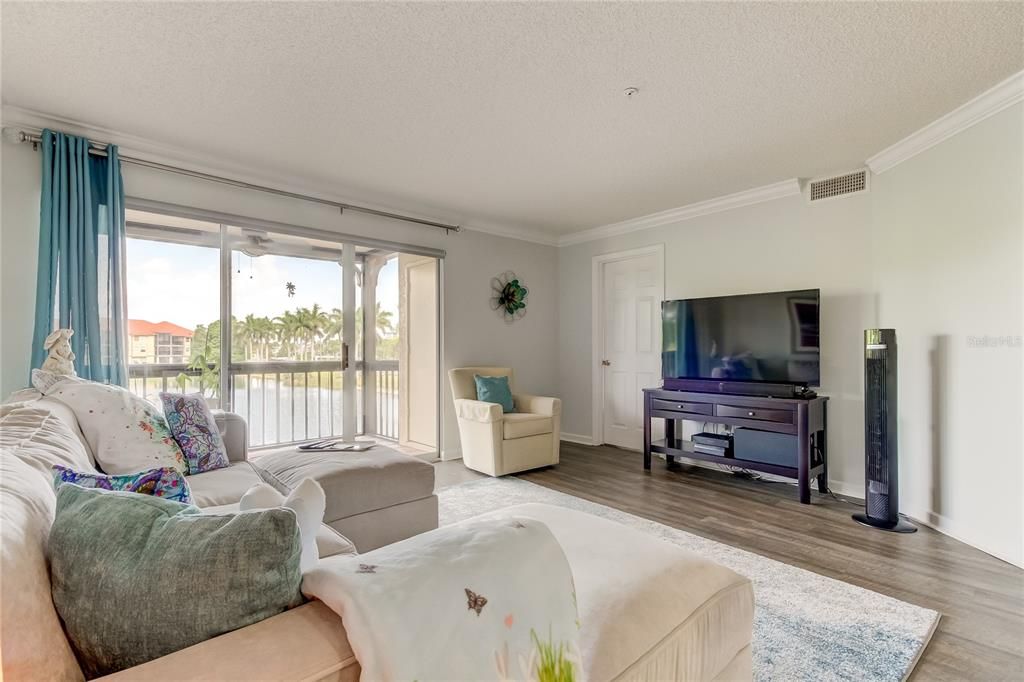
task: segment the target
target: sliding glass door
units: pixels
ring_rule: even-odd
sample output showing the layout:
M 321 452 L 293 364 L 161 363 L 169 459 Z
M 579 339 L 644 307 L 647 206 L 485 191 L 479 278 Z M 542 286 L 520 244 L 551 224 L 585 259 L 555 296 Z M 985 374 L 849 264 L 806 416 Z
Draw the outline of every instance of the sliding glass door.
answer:
M 129 210 L 129 314 L 132 330 L 131 389 L 152 399 L 160 390 L 202 391 L 211 405 L 236 412 L 247 418 L 251 447 L 259 448 L 318 439 L 372 439 L 413 455 L 432 456 L 438 451 L 439 262 L 436 258 L 279 232 L 257 227 L 208 222 Z
M 352 441 L 361 429 L 361 386 L 357 374 L 345 370 L 358 361 L 358 339 L 362 334 L 354 304 L 361 292 L 356 276 L 345 277 L 344 251 L 357 249 L 351 244 L 318 245 L 306 239 L 229 226 L 227 233 L 230 249 L 231 352 L 229 382 L 232 409 L 246 417 L 250 427 L 251 443 L 258 446 L 340 436 Z M 353 327 L 346 338 L 346 316 Z M 350 422 L 351 433 L 345 433 L 346 420 Z M 347 384 L 354 384 L 355 391 L 345 391 Z M 351 297 L 346 296 L 346 286 L 352 288 Z

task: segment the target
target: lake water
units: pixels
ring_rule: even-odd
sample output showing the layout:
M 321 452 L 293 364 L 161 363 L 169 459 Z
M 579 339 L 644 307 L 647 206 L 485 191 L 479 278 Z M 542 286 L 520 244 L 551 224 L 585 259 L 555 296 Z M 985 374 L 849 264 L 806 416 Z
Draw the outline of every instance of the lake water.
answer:
M 283 375 L 279 383 L 275 375 L 237 375 L 233 382 L 231 411 L 243 416 L 249 426 L 249 443 L 254 447 L 341 435 L 342 429 L 342 385 L 340 373 L 335 373 L 333 388 L 328 373 L 321 373 L 323 380 L 321 386 L 317 385 L 317 373 L 310 373 L 308 383 L 303 385 L 302 375 Z M 391 385 L 378 388 L 375 400 L 377 414 L 376 427 L 369 432 L 396 439 L 398 435 L 398 400 L 397 371 L 379 373 L 392 374 Z M 143 387 L 143 379 L 131 379 L 130 390 L 158 404 L 157 394 L 164 389 L 162 380 L 150 378 Z M 356 391 L 357 415 L 357 430 L 361 433 L 363 414 L 363 387 L 360 381 Z M 169 382 L 166 390 L 192 392 L 200 390 L 198 384 L 191 376 L 183 389 L 174 381 Z M 214 407 L 219 406 L 217 400 L 210 400 Z M 382 377 L 381 384 L 388 380 Z

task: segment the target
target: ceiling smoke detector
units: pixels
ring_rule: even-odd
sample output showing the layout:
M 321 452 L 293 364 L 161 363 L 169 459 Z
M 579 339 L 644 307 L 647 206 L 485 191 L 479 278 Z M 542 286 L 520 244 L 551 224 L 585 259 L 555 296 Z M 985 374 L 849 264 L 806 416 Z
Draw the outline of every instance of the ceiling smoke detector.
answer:
M 624 95 L 628 98 L 633 98 L 639 93 L 639 89 L 635 87 L 629 87 L 624 90 Z

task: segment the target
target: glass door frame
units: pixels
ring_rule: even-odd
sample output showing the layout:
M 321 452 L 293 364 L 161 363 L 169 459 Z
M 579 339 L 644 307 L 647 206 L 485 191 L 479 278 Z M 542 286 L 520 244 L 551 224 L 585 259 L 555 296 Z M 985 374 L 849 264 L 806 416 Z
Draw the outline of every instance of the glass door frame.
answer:
M 355 327 L 355 309 L 356 247 L 359 246 L 436 258 L 438 262 L 436 282 L 437 293 L 436 384 L 437 388 L 436 451 L 432 456 L 438 458 L 444 450 L 443 429 L 444 408 L 443 395 L 444 302 L 443 291 L 445 251 L 425 246 L 390 241 L 219 212 L 128 196 L 125 202 L 126 208 L 219 224 L 220 228 L 220 260 L 219 304 L 221 342 L 219 363 L 222 370 L 219 377 L 219 392 L 220 408 L 228 412 L 234 408 L 231 383 L 231 334 L 232 244 L 228 228 L 246 228 L 331 242 L 341 246 L 343 261 L 343 328 L 353 334 L 349 336 L 343 332 L 343 338 L 353 338 Z M 353 439 L 358 429 L 357 414 L 365 415 L 367 359 L 365 355 L 366 333 L 376 333 L 375 325 L 367 332 L 367 312 L 364 308 L 363 315 L 362 357 L 364 377 L 363 409 L 357 409 L 356 390 L 357 358 L 354 347 L 349 352 L 349 362 L 344 375 L 343 392 L 351 392 L 351 398 L 342 398 L 343 437 L 349 435 L 343 432 L 349 427 Z M 352 268 L 344 267 L 349 258 Z M 367 295 L 363 287 L 363 299 Z

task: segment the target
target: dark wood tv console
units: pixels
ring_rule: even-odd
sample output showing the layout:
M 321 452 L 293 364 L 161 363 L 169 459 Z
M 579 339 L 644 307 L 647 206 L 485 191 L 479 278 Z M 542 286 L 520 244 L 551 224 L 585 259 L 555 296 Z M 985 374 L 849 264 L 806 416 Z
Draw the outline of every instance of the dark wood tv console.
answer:
M 652 453 L 664 454 L 670 464 L 678 457 L 711 462 L 797 479 L 800 503 L 810 504 L 810 478 L 816 475 L 819 492 L 827 492 L 827 397 L 799 398 L 760 397 L 659 389 L 644 389 L 644 469 L 650 470 Z M 677 437 L 676 423 L 682 420 L 722 424 L 796 436 L 795 467 L 694 452 L 691 441 Z M 665 439 L 652 442 L 651 418 L 665 419 Z

